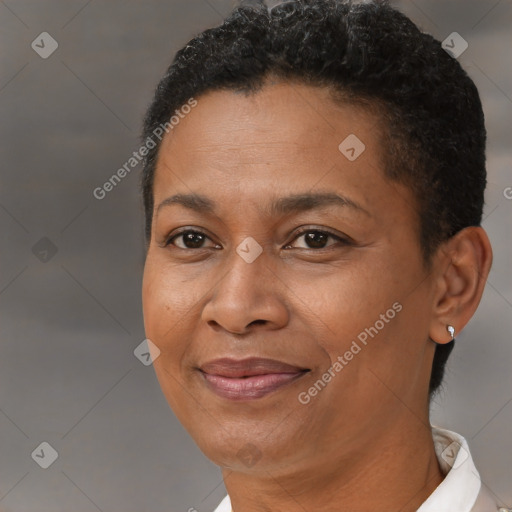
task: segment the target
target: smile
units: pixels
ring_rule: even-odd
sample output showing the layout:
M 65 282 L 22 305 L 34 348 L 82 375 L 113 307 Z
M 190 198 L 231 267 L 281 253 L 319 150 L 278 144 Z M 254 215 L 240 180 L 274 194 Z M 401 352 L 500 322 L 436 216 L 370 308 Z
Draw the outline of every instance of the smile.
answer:
M 311 370 L 294 366 L 275 360 L 259 358 L 252 358 L 238 361 L 229 359 L 221 359 L 205 364 L 199 369 L 208 388 L 219 396 L 231 400 L 251 400 L 261 398 L 281 388 L 289 383 L 298 379 Z

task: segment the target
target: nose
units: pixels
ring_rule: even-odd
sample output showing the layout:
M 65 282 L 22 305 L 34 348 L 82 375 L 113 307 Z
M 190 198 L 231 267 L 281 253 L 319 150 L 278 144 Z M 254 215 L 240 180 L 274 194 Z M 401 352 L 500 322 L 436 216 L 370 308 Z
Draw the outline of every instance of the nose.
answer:
M 284 294 L 285 287 L 283 282 L 278 278 L 275 271 L 269 267 L 265 252 L 249 264 L 233 250 L 233 255 L 226 263 L 226 269 L 221 277 L 214 286 L 209 299 L 203 309 L 201 319 L 215 329 L 222 329 L 237 334 L 245 334 L 255 328 L 272 330 L 281 328 L 288 323 L 289 313 Z

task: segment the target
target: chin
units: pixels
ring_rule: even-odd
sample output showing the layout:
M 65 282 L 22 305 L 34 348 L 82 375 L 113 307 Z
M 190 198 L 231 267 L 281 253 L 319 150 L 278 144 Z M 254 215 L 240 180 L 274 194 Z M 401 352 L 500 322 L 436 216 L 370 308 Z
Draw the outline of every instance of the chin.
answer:
M 290 460 L 297 452 L 291 438 L 287 441 L 281 436 L 274 437 L 262 432 L 260 437 L 252 431 L 250 427 L 240 426 L 241 432 L 229 433 L 219 425 L 218 428 L 199 433 L 189 432 L 201 451 L 211 461 L 222 468 L 242 473 L 261 474 L 268 476 L 268 472 L 278 472 L 281 466 L 287 467 Z

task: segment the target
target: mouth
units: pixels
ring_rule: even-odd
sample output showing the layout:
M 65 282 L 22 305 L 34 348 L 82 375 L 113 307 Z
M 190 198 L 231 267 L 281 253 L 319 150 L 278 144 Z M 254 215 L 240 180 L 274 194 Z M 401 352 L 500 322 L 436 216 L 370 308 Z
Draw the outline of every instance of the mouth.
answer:
M 261 398 L 304 376 L 310 369 L 296 366 L 276 360 L 263 358 L 250 358 L 242 360 L 224 358 L 211 361 L 198 368 L 208 388 L 219 396 L 232 400 L 252 400 Z

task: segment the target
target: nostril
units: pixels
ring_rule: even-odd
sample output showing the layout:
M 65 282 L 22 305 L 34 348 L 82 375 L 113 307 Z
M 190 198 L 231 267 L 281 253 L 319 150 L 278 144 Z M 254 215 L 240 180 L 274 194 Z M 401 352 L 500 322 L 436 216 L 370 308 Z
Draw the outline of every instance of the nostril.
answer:
M 266 321 L 264 320 L 256 320 L 252 322 L 248 325 L 259 324 L 265 324 Z

